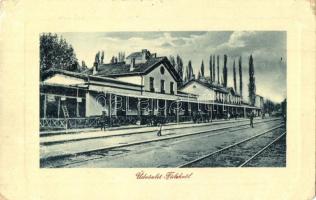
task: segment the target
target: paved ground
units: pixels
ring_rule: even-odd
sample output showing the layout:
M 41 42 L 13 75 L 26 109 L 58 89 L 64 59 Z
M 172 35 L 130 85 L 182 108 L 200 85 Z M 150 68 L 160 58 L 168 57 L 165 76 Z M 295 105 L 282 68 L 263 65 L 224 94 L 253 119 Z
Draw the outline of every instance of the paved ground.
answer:
M 224 124 L 219 124 L 215 126 L 191 127 L 193 128 L 177 129 L 163 132 L 165 138 L 177 135 L 195 132 L 204 130 L 204 133 L 156 142 L 117 148 L 110 150 L 104 150 L 78 156 L 73 156 L 69 158 L 49 161 L 40 164 L 43 167 L 175 167 L 194 159 L 233 143 L 241 140 L 280 124 L 281 120 L 255 124 L 255 128 L 249 128 L 249 126 L 238 126 L 246 122 L 234 123 L 236 127 L 223 130 L 214 130 L 230 125 Z M 67 152 L 71 152 L 75 149 L 85 150 L 85 149 L 101 147 L 127 143 L 155 138 L 157 138 L 154 132 L 150 133 L 132 135 L 109 138 L 86 140 L 75 142 L 60 144 L 45 146 L 41 146 L 41 157 L 56 155 Z
M 71 142 L 55 143 L 51 145 L 41 145 L 40 151 L 41 155 L 41 158 L 45 158 L 49 157 L 54 156 L 77 153 L 85 151 L 90 151 L 96 149 L 109 147 L 121 145 L 148 140 L 162 139 L 168 137 L 173 137 L 184 134 L 190 134 L 196 132 L 206 131 L 210 131 L 222 128 L 241 125 L 245 124 L 246 126 L 248 123 L 248 121 L 226 121 L 226 123 L 206 124 L 191 124 L 191 126 L 185 126 L 181 128 L 177 127 L 163 127 L 162 132 L 162 137 L 158 138 L 156 134 L 159 127 L 149 127 L 149 130 L 145 132 L 142 130 L 130 130 L 130 132 L 124 132 L 127 130 L 123 130 L 125 135 L 121 135 L 120 133 L 116 135 L 107 133 L 106 137 L 99 137 L 95 138 L 95 136 L 89 137 L 92 133 L 86 133 L 86 139 L 78 141 Z M 255 122 L 268 121 L 272 119 L 263 120 L 259 119 Z M 104 136 L 104 132 L 99 133 Z
M 68 131 L 75 131 L 73 132 L 62 131 L 58 131 L 57 130 L 58 134 L 53 133 L 47 134 L 41 134 L 40 141 L 41 144 L 61 143 L 66 141 L 87 139 L 92 138 L 96 138 L 110 136 L 114 136 L 131 134 L 140 133 L 145 133 L 153 131 L 156 131 L 160 128 L 156 126 L 149 127 L 143 126 L 138 126 L 132 125 L 130 126 L 118 127 L 108 128 L 104 131 L 100 131 L 100 129 L 96 129 L 70 130 Z M 234 123 L 244 121 L 248 121 L 248 119 L 239 119 L 235 120 L 216 120 L 211 123 L 201 123 L 197 124 L 185 122 L 185 123 L 176 124 L 172 123 L 173 124 L 167 124 L 163 126 L 164 130 L 169 129 L 167 130 L 173 129 L 184 128 L 199 127 L 209 125 L 226 124 L 230 123 Z M 261 120 L 259 118 L 254 120 Z

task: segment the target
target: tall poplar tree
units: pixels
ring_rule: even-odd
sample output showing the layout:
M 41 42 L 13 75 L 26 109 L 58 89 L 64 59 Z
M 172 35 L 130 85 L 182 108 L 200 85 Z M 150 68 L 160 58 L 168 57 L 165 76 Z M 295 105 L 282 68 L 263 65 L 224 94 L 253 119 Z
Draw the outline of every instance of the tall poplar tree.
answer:
M 243 96 L 243 92 L 242 91 L 243 87 L 242 72 L 242 58 L 240 55 L 239 60 L 239 89 L 241 97 Z
M 101 54 L 101 64 L 105 63 L 104 62 L 104 51 L 102 51 Z
M 255 104 L 255 100 L 256 88 L 255 81 L 254 70 L 253 59 L 252 55 L 250 55 L 249 62 L 249 82 L 248 86 L 249 94 L 249 101 L 250 105 L 254 106 Z
M 82 67 L 81 65 L 82 69 L 82 70 L 86 70 L 88 67 L 86 65 L 85 61 L 82 60 Z
M 217 55 L 217 80 L 218 84 L 220 84 L 220 80 L 219 73 L 220 69 L 219 71 L 219 55 Z
M 224 57 L 224 61 L 223 74 L 223 86 L 226 87 L 227 87 L 227 56 L 225 53 Z
M 233 66 L 233 74 L 234 88 L 234 89 L 237 94 L 237 89 L 236 76 L 235 60 L 234 59 Z
M 193 79 L 194 75 L 193 69 L 192 65 L 191 60 L 189 60 L 188 65 L 189 76 L 188 79 L 189 80 Z
M 95 60 L 94 65 L 99 65 L 100 63 L 100 51 L 98 51 L 95 56 Z
M 182 58 L 178 55 L 177 54 L 176 60 L 177 64 L 176 62 L 177 67 L 176 70 L 177 71 L 179 75 L 181 80 L 181 85 L 183 81 L 183 63 Z
M 204 63 L 202 59 L 201 68 L 201 77 L 204 77 Z
M 174 57 L 170 55 L 169 58 L 169 60 L 173 67 L 175 68 L 176 63 Z
M 213 76 L 212 63 L 212 55 L 210 55 L 209 67 L 210 73 L 210 82 L 213 82 Z
M 185 73 L 184 82 L 188 82 L 189 78 L 189 73 L 188 66 L 186 66 L 185 69 Z
M 125 59 L 125 52 L 121 51 L 123 52 L 119 52 L 118 55 L 118 62 L 123 62 Z
M 213 71 L 212 69 L 213 73 L 213 77 L 212 78 L 213 82 L 216 82 L 215 77 L 216 72 L 215 67 L 215 55 L 213 55 L 213 61 L 212 65 Z

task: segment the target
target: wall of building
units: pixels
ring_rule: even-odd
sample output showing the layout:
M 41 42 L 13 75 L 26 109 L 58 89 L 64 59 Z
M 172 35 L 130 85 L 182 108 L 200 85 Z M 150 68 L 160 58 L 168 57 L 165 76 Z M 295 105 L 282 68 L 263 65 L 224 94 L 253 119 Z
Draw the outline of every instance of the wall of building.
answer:
M 263 108 L 263 98 L 260 96 L 256 95 L 255 104 L 256 107 Z
M 128 76 L 124 77 L 118 77 L 115 79 L 129 83 L 141 85 L 142 84 L 142 80 L 141 76 Z
M 86 95 L 86 117 L 93 116 L 100 116 L 102 113 L 102 111 L 106 111 L 108 114 L 108 110 L 106 106 L 106 98 L 99 95 L 98 94 L 98 93 L 91 92 L 87 92 Z
M 149 73 L 148 74 L 144 76 L 144 88 L 146 91 L 150 91 L 150 77 L 153 77 L 154 79 L 154 86 L 155 92 L 160 92 L 161 84 L 161 80 L 164 80 L 165 82 L 165 92 L 166 94 L 170 94 L 170 82 L 173 82 L 174 84 L 173 86 L 174 94 L 177 94 L 177 83 L 167 69 L 162 63 L 161 65 L 157 67 Z M 164 69 L 164 74 L 161 73 L 161 67 L 165 68 Z
M 137 57 L 134 57 L 135 61 L 135 64 L 145 63 L 147 61 L 145 57 L 146 56 L 141 56 Z M 127 59 L 125 60 L 126 64 L 131 64 L 132 62 L 132 58 Z
M 215 95 L 215 91 L 198 83 L 194 82 L 191 82 L 184 88 L 180 90 L 183 92 L 198 95 L 198 100 L 201 101 L 206 101 L 215 100 L 216 96 Z
M 106 111 L 106 114 L 109 115 L 109 100 L 110 96 L 109 94 L 105 95 L 100 94 L 96 92 L 87 92 L 86 95 L 86 117 L 93 116 L 100 116 L 102 113 L 102 111 Z M 115 107 L 115 103 L 116 101 L 116 106 L 122 106 L 127 115 L 136 115 L 138 114 L 137 103 L 138 102 L 137 98 L 128 97 L 128 98 L 125 97 L 120 99 L 121 96 L 120 96 L 113 94 L 111 96 L 112 102 L 111 111 L 111 115 L 113 116 L 117 115 L 118 110 L 117 112 L 116 108 L 121 109 L 119 107 Z M 123 101 L 120 103 L 123 105 L 120 105 L 119 101 Z M 116 100 L 114 99 L 117 98 Z

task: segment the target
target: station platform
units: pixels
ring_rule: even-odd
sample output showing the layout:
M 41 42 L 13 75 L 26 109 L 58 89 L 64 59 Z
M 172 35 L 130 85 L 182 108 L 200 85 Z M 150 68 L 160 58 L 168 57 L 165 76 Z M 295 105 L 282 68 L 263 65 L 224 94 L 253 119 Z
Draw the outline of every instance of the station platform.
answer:
M 248 119 L 244 119 L 240 120 L 234 120 L 220 121 L 211 123 L 195 124 L 188 124 L 172 125 L 162 128 L 162 136 L 157 138 L 157 132 L 160 127 L 152 127 L 142 128 L 132 131 L 125 130 L 125 132 L 118 130 L 107 132 L 100 131 L 82 134 L 71 134 L 48 137 L 41 138 L 40 155 L 41 159 L 52 159 L 70 155 L 76 155 L 82 153 L 92 152 L 105 149 L 109 150 L 114 148 L 131 146 L 137 144 L 142 144 L 157 141 L 167 140 L 173 138 L 179 138 L 198 134 L 206 132 L 222 130 L 248 125 Z M 254 120 L 254 124 L 261 123 L 276 121 L 276 118 L 267 119 L 263 120 L 259 118 Z M 236 128 L 236 131 L 247 128 L 246 127 Z M 46 140 L 49 138 L 54 138 L 51 140 Z
M 65 131 L 58 131 L 47 133 L 41 133 L 40 142 L 41 145 L 46 145 L 60 143 L 73 141 L 77 141 L 89 139 L 93 139 L 109 137 L 124 135 L 138 134 L 148 132 L 152 132 L 160 130 L 160 126 L 147 126 L 132 125 L 128 126 L 116 127 L 107 128 L 104 132 L 99 129 L 77 129 Z M 162 126 L 162 130 L 167 130 L 187 128 L 198 127 L 222 124 L 234 123 L 246 121 L 250 119 L 240 118 L 239 119 L 221 120 L 213 120 L 212 122 L 202 123 L 198 123 L 186 122 L 177 124 L 175 123 L 166 124 Z

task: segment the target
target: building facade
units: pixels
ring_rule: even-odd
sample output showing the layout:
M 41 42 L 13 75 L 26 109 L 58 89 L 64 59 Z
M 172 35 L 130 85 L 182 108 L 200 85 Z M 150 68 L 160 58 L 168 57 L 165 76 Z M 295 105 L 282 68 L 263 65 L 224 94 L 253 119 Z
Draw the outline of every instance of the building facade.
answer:
M 104 64 L 95 63 L 93 68 L 81 73 L 70 72 L 61 70 L 50 70 L 46 71 L 41 74 L 40 90 L 40 108 L 41 128 L 63 128 L 97 126 L 101 115 L 105 115 L 108 119 L 111 125 L 133 124 L 137 123 L 144 124 L 152 123 L 152 118 L 159 119 L 162 123 L 196 120 L 202 121 L 224 117 L 229 114 L 241 117 L 254 110 L 259 112 L 261 106 L 251 106 L 242 103 L 242 98 L 231 88 L 225 88 L 219 85 L 208 83 L 207 81 L 191 80 L 178 89 L 180 77 L 174 68 L 166 57 L 158 57 L 147 50 L 143 50 L 140 52 L 135 52 L 128 56 L 124 62 L 120 62 Z

